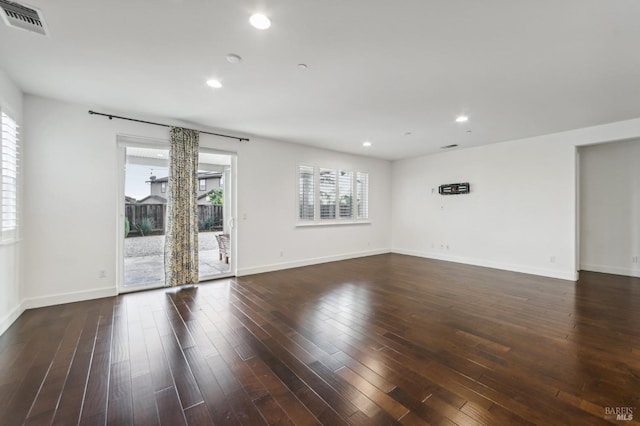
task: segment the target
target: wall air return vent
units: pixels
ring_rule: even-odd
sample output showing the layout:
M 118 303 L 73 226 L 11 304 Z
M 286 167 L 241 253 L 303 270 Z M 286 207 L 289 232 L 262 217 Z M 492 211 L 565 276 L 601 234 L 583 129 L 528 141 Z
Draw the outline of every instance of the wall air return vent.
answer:
M 8 26 L 25 30 L 43 35 L 48 35 L 45 22 L 40 11 L 31 7 L 22 4 L 7 0 L 0 0 L 0 14 L 3 20 Z

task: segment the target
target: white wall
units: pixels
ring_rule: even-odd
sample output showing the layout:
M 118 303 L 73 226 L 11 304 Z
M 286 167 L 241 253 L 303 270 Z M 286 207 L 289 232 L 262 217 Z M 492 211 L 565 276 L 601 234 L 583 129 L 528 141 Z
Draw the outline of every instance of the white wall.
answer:
M 636 137 L 640 135 L 640 119 L 636 119 L 577 130 L 410 159 L 395 161 L 392 165 L 393 196 L 392 201 L 392 250 L 396 252 L 566 279 L 575 279 L 577 269 L 576 252 L 576 146 Z M 437 194 L 437 187 L 442 184 L 468 181 L 471 185 L 471 195 L 443 196 Z
M 15 243 L 0 244 L 0 333 L 1 335 L 22 312 L 20 288 L 20 242 Z M 11 115 L 20 124 L 22 124 L 23 102 L 23 96 L 20 90 L 6 75 L 1 69 L 0 71 L 0 108 Z
M 390 248 L 390 162 L 343 154 L 291 144 L 253 140 L 239 155 L 239 189 L 238 216 L 240 233 L 238 246 L 243 251 L 239 257 L 239 275 L 329 261 L 370 254 L 388 252 Z M 300 162 L 369 173 L 370 198 L 369 202 L 370 224 L 309 227 L 295 227 L 296 219 L 297 167 Z
M 581 148 L 580 155 L 581 269 L 593 271 L 640 277 L 640 266 L 638 257 L 640 257 L 640 140 L 632 140 Z
M 119 134 L 162 140 L 168 139 L 168 130 L 164 128 L 88 115 L 89 106 L 66 103 L 30 95 L 25 98 L 26 141 L 25 198 L 25 295 L 28 306 L 39 306 L 114 294 L 116 290 L 116 225 L 118 172 L 116 139 Z M 202 134 L 201 146 L 238 152 L 238 275 L 388 251 L 390 247 L 390 210 L 388 206 L 388 195 L 390 191 L 390 162 L 376 160 L 252 137 L 248 144 Z M 295 228 L 296 164 L 301 161 L 370 171 L 370 198 L 371 224 L 337 227 Z M 100 269 L 106 271 L 106 278 L 98 278 Z

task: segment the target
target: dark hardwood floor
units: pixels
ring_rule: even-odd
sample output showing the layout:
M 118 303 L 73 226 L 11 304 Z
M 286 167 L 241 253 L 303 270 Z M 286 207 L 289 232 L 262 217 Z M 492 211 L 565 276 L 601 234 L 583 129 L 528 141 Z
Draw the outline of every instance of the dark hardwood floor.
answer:
M 640 279 L 583 272 L 578 283 L 391 254 L 201 284 L 191 290 L 158 290 L 26 311 L 0 338 L 0 425 L 138 424 L 143 425 L 377 424 L 535 424 L 582 425 L 608 423 L 638 424 L 640 401 Z M 615 421 L 615 407 L 634 418 L 629 422 Z

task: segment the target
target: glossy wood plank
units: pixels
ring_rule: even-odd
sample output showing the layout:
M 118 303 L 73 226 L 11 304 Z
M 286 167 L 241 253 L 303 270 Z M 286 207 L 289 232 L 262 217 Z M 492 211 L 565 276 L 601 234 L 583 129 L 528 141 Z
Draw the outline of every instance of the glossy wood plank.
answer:
M 161 425 L 173 426 L 187 425 L 184 411 L 180 403 L 179 397 L 175 388 L 171 387 L 155 393 L 156 397 L 156 404 L 159 415 Z
M 203 403 L 189 408 L 185 410 L 185 416 L 187 424 L 193 426 L 197 425 L 200 426 L 214 426 L 215 424 L 211 418 L 210 414 L 207 408 L 206 404 Z
M 0 424 L 54 425 L 61 424 L 318 425 L 441 424 L 445 425 L 560 424 L 606 424 L 605 407 L 640 407 L 640 279 L 583 272 L 578 283 L 476 267 L 390 254 L 205 283 L 190 289 L 164 289 L 26 311 L 0 338 Z
M 62 425 L 78 423 L 84 402 L 83 400 L 85 393 L 95 348 L 96 337 L 100 319 L 99 313 L 94 309 L 90 309 L 87 313 L 82 332 L 76 348 L 72 363 L 68 373 L 64 387 L 56 412 L 53 423 Z
M 112 322 L 113 312 L 109 304 L 105 304 L 100 312 L 98 328 L 94 345 L 91 365 L 85 391 L 80 424 L 92 425 L 105 423 L 107 415 L 107 406 L 109 375 L 110 371 L 110 352 L 112 340 Z

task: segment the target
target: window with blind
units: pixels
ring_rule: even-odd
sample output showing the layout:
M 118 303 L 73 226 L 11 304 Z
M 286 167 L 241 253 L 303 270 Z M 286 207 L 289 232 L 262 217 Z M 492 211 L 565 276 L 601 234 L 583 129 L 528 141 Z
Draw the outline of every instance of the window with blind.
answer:
M 319 176 L 320 216 L 320 220 L 335 219 L 336 217 L 336 200 L 337 196 L 336 179 L 336 171 L 328 169 L 320 169 Z
M 368 208 L 368 174 L 357 172 L 356 187 L 358 208 L 357 217 L 359 219 L 368 219 L 369 215 Z
M 368 211 L 368 173 L 336 169 L 332 169 L 309 165 L 300 165 L 298 171 L 298 217 L 301 222 L 310 223 L 345 223 L 369 218 Z
M 19 162 L 19 128 L 15 120 L 8 116 L 6 113 L 2 112 L 0 116 L 2 135 L 2 142 L 0 146 L 0 157 L 2 166 L 0 178 L 1 190 L 0 206 L 1 218 L 1 239 L 4 241 L 9 241 L 17 239 L 18 221 L 18 184 Z
M 310 221 L 315 220 L 315 172 L 314 167 L 301 165 L 299 169 L 299 191 L 298 195 L 299 201 L 299 220 Z
M 339 201 L 339 213 L 341 219 L 348 218 L 352 218 L 353 214 L 352 204 L 353 186 L 353 172 L 344 171 L 340 171 L 339 174 L 338 187 L 340 196 Z

